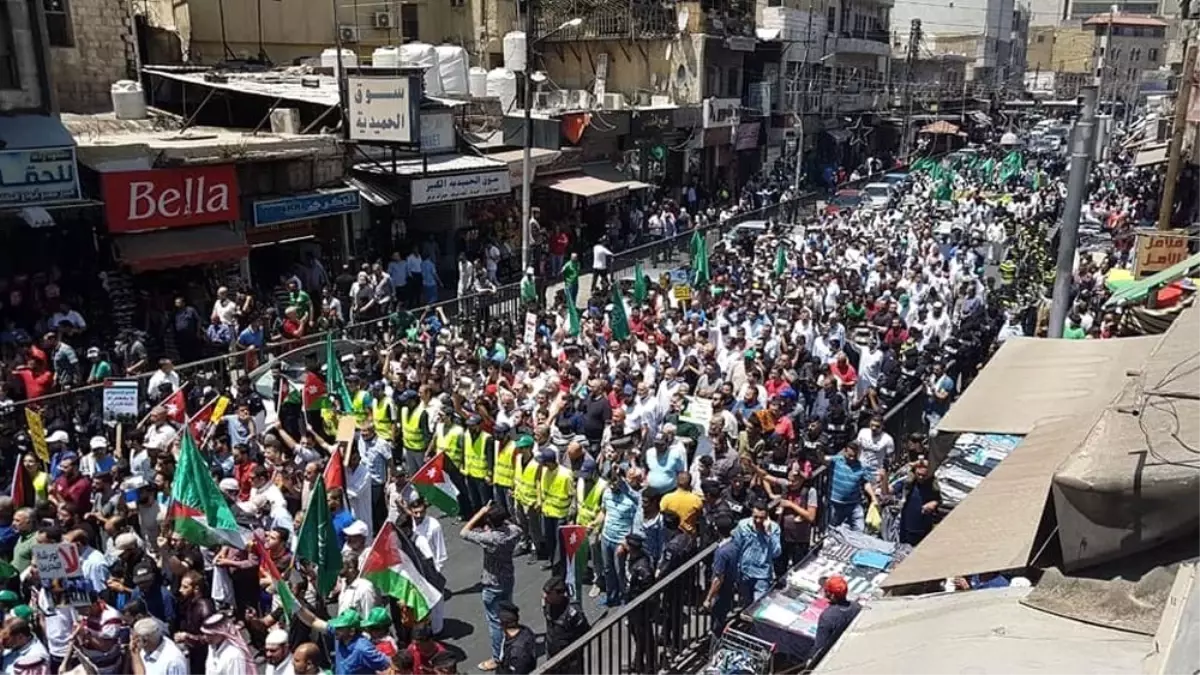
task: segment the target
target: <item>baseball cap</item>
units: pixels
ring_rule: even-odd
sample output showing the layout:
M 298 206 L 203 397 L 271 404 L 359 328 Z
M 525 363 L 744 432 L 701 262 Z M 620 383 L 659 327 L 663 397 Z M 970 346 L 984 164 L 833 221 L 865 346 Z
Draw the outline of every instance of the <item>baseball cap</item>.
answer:
M 383 607 L 373 607 L 370 611 L 365 619 L 361 623 L 362 628 L 376 628 L 389 626 L 392 622 L 390 615 L 387 609 Z
M 556 461 L 555 451 L 551 449 L 543 449 L 539 456 L 539 462 L 543 464 L 551 463 Z
M 823 585 L 824 592 L 827 597 L 844 599 L 848 592 L 848 586 L 846 581 L 843 577 L 834 575 L 826 579 Z
M 584 460 L 581 465 L 579 471 L 581 475 L 587 476 L 591 476 L 596 473 L 597 467 L 595 460 L 589 457 Z
M 534 440 L 531 436 L 527 435 L 523 435 L 517 439 L 515 443 L 515 447 L 520 448 L 530 448 L 534 446 Z
M 367 524 L 360 520 L 355 520 L 344 528 L 343 533 L 346 536 L 365 536 L 368 532 Z
M 358 629 L 361 624 L 361 618 L 358 612 L 352 609 L 347 609 L 328 621 L 327 625 L 334 629 L 343 628 Z
M 153 567 L 149 565 L 142 565 L 140 564 L 135 567 L 133 575 L 133 580 L 136 585 L 144 582 L 153 582 L 156 577 L 155 571 Z
M 106 438 L 102 436 L 95 436 L 90 439 L 89 444 L 90 449 L 94 450 L 99 449 L 106 449 L 108 446 L 108 442 Z
M 62 430 L 57 430 L 48 435 L 46 439 L 47 443 L 66 443 L 70 440 L 68 434 Z

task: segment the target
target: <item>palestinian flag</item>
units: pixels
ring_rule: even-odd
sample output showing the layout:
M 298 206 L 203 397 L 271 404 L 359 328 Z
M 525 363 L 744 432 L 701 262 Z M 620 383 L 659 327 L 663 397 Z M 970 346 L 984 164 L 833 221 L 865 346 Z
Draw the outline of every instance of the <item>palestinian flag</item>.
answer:
M 168 508 L 168 516 L 174 523 L 174 529 L 187 540 L 203 547 L 215 548 L 226 544 L 243 550 L 246 546 L 245 536 L 236 523 L 232 510 L 213 479 L 189 429 L 183 431 L 178 463 L 171 489 L 172 500 Z
M 306 371 L 304 377 L 301 390 L 301 405 L 306 411 L 311 410 L 319 410 L 328 406 L 328 394 L 326 385 L 323 379 L 315 373 Z
M 340 447 L 335 447 L 328 461 L 325 469 L 323 478 L 326 489 L 331 489 L 336 487 L 344 490 L 346 485 L 343 456 Z
M 298 603 L 290 586 L 282 576 L 277 566 L 268 552 L 261 536 L 257 532 L 254 536 L 254 550 L 260 561 L 260 569 L 271 581 L 276 594 L 284 611 L 284 621 L 289 624 L 298 607 Z
M 280 411 L 285 403 L 293 399 L 292 394 L 292 387 L 289 379 L 285 376 L 281 376 L 279 382 L 278 394 L 276 402 L 276 415 Z
M 417 562 L 404 554 L 399 535 L 393 523 L 387 521 L 377 535 L 362 564 L 360 574 L 369 581 L 382 593 L 398 600 L 401 605 L 411 610 L 417 621 L 423 620 L 434 606 L 442 600 L 442 594 L 420 573 Z
M 459 493 L 445 472 L 445 454 L 439 452 L 423 466 L 411 480 L 412 484 L 417 491 L 430 505 L 434 506 L 446 515 L 453 516 L 459 514 L 458 497 Z
M 588 528 L 580 525 L 564 525 L 559 528 L 560 543 L 564 555 L 566 566 L 566 582 L 572 598 L 577 602 L 583 599 L 582 586 L 589 560 Z
M 35 501 L 35 493 L 32 480 L 25 468 L 20 456 L 18 455 L 10 487 L 10 495 L 15 509 L 34 506 Z
M 165 409 L 169 420 L 177 424 L 184 424 L 186 417 L 186 400 L 183 386 L 182 386 L 164 399 L 160 405 Z

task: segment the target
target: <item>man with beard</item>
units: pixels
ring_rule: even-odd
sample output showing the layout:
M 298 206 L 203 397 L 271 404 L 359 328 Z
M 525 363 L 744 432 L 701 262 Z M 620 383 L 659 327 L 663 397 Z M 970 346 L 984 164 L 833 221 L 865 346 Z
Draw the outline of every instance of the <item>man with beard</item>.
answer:
M 266 637 L 265 641 L 264 654 L 266 662 L 266 668 L 265 675 L 294 675 L 293 657 L 288 647 L 288 633 L 280 629 L 273 629 Z
M 410 503 L 408 509 L 412 524 L 412 533 L 411 540 L 418 550 L 428 558 L 439 574 L 441 572 L 448 558 L 442 526 L 438 520 L 427 514 L 428 505 L 423 498 L 418 497 Z M 430 609 L 430 624 L 434 635 L 439 634 L 443 629 L 444 602 L 439 602 Z
M 177 614 L 179 625 L 174 637 L 175 643 L 186 649 L 190 673 L 203 673 L 208 653 L 208 644 L 202 632 L 205 621 L 214 614 L 215 610 L 206 588 L 202 571 L 190 570 L 182 576 L 178 589 L 179 601 Z

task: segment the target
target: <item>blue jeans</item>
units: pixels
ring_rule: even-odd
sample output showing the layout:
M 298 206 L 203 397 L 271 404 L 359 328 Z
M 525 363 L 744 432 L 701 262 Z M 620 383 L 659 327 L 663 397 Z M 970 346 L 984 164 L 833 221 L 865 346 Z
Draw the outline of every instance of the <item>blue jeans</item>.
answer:
M 861 502 L 853 503 L 845 503 L 831 502 L 831 507 L 829 526 L 834 528 L 845 523 L 851 531 L 862 532 L 865 528 L 865 519 L 863 506 Z
M 565 292 L 569 301 L 577 306 L 577 298 L 579 287 L 578 282 L 571 284 L 565 284 Z
M 501 657 L 504 635 L 499 623 L 498 614 L 499 604 L 503 602 L 511 602 L 512 594 L 512 587 L 506 587 L 486 585 L 482 587 L 481 593 L 491 644 L 491 658 L 498 662 Z
M 606 606 L 613 607 L 620 605 L 623 599 L 625 584 L 624 566 L 622 556 L 618 556 L 617 551 L 619 544 L 611 542 L 601 537 L 601 553 L 606 594 Z
M 423 299 L 425 304 L 433 304 L 437 302 L 438 294 L 438 287 L 435 285 L 424 285 L 422 289 L 423 291 Z

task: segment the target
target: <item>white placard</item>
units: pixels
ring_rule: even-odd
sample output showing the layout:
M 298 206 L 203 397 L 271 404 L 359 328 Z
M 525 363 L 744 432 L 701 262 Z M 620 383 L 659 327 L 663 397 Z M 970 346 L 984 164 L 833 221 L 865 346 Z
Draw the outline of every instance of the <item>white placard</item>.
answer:
M 413 179 L 411 183 L 411 204 L 416 205 L 433 204 L 508 194 L 512 188 L 507 170 L 478 173 L 430 178 Z
M 103 389 L 102 398 L 103 421 L 114 421 L 137 417 L 139 413 L 139 392 L 137 380 L 115 380 L 106 383 Z
M 34 544 L 32 548 L 33 562 L 41 580 L 55 580 L 82 577 L 80 558 L 76 545 L 71 543 L 62 543 L 58 544 Z
M 456 145 L 456 138 L 452 112 L 426 112 L 421 115 L 420 132 L 420 151 L 425 154 L 434 154 L 453 151 Z
M 535 344 L 538 319 L 537 313 L 530 312 L 526 314 L 523 341 L 527 347 L 531 347 Z
M 687 407 L 685 412 L 680 415 L 679 420 L 700 426 L 705 433 L 707 433 L 713 414 L 712 402 L 708 399 L 701 398 L 694 396 L 689 396 L 687 399 Z
M 349 77 L 347 81 L 348 91 L 349 136 L 352 140 L 399 143 L 412 143 L 419 139 L 414 137 L 412 114 L 414 107 L 410 88 L 411 80 L 406 77 L 387 77 L 383 78 Z

